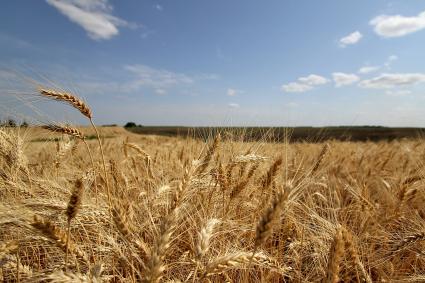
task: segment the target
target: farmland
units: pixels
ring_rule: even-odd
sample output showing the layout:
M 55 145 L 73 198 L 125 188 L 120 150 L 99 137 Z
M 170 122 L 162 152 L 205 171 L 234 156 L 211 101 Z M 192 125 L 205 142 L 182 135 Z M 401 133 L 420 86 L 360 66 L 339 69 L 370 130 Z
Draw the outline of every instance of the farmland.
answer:
M 106 164 L 105 172 L 97 139 L 86 140 L 87 146 L 79 139 L 38 128 L 30 127 L 24 129 L 2 128 L 0 132 L 1 152 L 0 190 L 2 202 L 0 206 L 2 276 L 5 281 L 23 280 L 65 282 L 109 281 L 114 282 L 156 281 L 235 282 L 317 282 L 322 280 L 363 281 L 369 282 L 420 281 L 425 264 L 423 259 L 424 219 L 423 163 L 425 148 L 421 140 L 415 139 L 373 142 L 332 141 L 311 143 L 305 142 L 241 141 L 225 134 L 205 134 L 206 141 L 192 138 L 134 134 L 119 127 L 100 127 Z M 77 129 L 86 136 L 96 135 L 91 128 L 84 127 Z M 89 157 L 88 150 L 92 153 L 93 163 Z

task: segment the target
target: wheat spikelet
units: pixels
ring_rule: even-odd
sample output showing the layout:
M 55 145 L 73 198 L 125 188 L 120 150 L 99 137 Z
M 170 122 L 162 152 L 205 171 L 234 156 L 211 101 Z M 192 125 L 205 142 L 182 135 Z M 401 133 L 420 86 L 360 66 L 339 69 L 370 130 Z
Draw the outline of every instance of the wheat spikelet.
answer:
M 258 265 L 262 265 L 270 267 L 279 270 L 282 274 L 290 270 L 290 268 L 283 268 L 277 263 L 273 260 L 260 252 L 253 256 L 252 258 L 252 254 L 248 252 L 238 252 L 234 253 L 215 258 L 210 262 L 207 265 L 203 274 L 203 278 L 224 272 L 230 269 L 242 267 L 247 266 L 251 263 Z
M 55 160 L 55 164 L 57 169 L 60 167 L 61 161 L 68 152 L 70 151 L 72 152 L 76 146 L 77 143 L 71 140 L 68 140 L 65 144 L 61 145 L 63 144 L 58 143 L 58 147 L 57 154 Z
M 84 139 L 85 137 L 83 133 L 77 129 L 66 126 L 52 125 L 45 125 L 41 127 L 49 131 L 61 133 L 72 136 L 79 139 Z
M 273 163 L 269 169 L 266 174 L 263 178 L 263 189 L 265 189 L 269 188 L 275 177 L 283 161 L 282 157 L 278 157 Z
M 265 212 L 257 225 L 256 230 L 255 246 L 256 248 L 263 244 L 272 233 L 274 222 L 280 215 L 282 208 L 285 204 L 289 193 L 286 189 L 284 192 L 279 192 L 269 208 Z
M 32 226 L 41 232 L 47 237 L 49 238 L 60 248 L 66 253 L 67 250 L 74 254 L 85 262 L 88 262 L 88 258 L 86 254 L 77 247 L 74 244 L 70 239 L 68 239 L 67 233 L 62 230 L 58 227 L 49 221 L 50 220 L 43 219 L 37 216 L 34 216 L 34 220 L 31 224 Z M 68 245 L 68 250 L 67 248 Z
M 6 241 L 8 242 L 4 242 L 0 243 L 0 255 L 2 254 L 6 254 L 15 252 L 18 248 L 18 243 L 15 241 Z
M 62 283 L 92 283 L 101 282 L 101 281 L 94 278 L 91 278 L 90 276 L 78 273 L 69 272 L 65 272 L 61 270 L 60 271 L 56 271 L 41 278 L 41 282 Z
M 225 174 L 224 171 L 223 165 L 220 163 L 217 170 L 216 175 L 216 179 L 217 181 L 220 186 L 221 190 L 225 191 L 228 189 L 229 185 L 227 182 L 227 179 Z
M 68 224 L 67 227 L 66 248 L 65 266 L 68 262 L 68 254 L 70 235 L 70 228 L 72 219 L 75 218 L 81 206 L 82 199 L 83 193 L 83 184 L 82 180 L 78 179 L 75 184 L 74 189 L 69 200 L 66 212 Z
M 76 182 L 67 207 L 66 213 L 68 221 L 69 223 L 76 216 L 81 206 L 82 199 L 84 190 L 83 183 L 81 179 L 78 179 Z
M 421 231 L 407 236 L 405 237 L 393 248 L 392 253 L 394 253 L 405 248 L 407 246 L 416 242 L 425 240 L 425 231 Z
M 367 283 L 372 283 L 372 281 L 363 264 L 362 263 L 355 247 L 353 238 L 351 234 L 347 229 L 343 228 L 342 230 L 342 234 L 344 241 L 346 250 L 347 250 L 352 261 L 360 270 L 364 279 Z
M 314 174 L 318 169 L 324 158 L 326 154 L 329 150 L 330 149 L 330 145 L 326 143 L 327 144 L 324 144 L 314 165 L 311 171 L 311 174 Z
M 207 152 L 204 157 L 200 163 L 199 167 L 196 168 L 196 170 L 195 174 L 199 174 L 203 173 L 208 166 L 212 158 L 212 157 L 219 147 L 221 139 L 221 135 L 219 134 L 217 134 L 214 139 L 213 143 L 212 144 L 208 149 Z
M 130 237 L 132 233 L 126 212 L 119 206 L 115 206 L 112 210 L 114 222 L 119 232 L 125 237 Z
M 219 222 L 219 220 L 217 219 L 211 219 L 206 222 L 206 224 L 201 230 L 198 234 L 198 241 L 196 247 L 196 256 L 199 260 L 203 258 L 208 251 L 209 249 L 210 239 L 211 239 L 214 228 Z
M 23 277 L 24 278 L 31 278 L 33 275 L 33 271 L 31 267 L 26 265 L 21 264 L 19 258 L 18 259 L 16 255 L 5 254 L 1 254 L 0 252 L 0 270 L 7 270 L 12 274 L 16 275 L 16 280 L 19 281 L 19 278 Z M 2 282 L 10 282 L 4 279 L 3 277 L 4 281 Z M 0 280 L 1 278 L 1 272 L 0 274 Z
M 331 283 L 335 283 L 338 282 L 339 278 L 340 262 L 344 249 L 344 244 L 342 234 L 342 229 L 340 226 L 336 231 L 335 235 L 334 236 L 332 244 L 329 251 L 327 271 L 326 274 L 326 278 L 324 278 L 323 282 Z
M 141 156 L 145 158 L 146 165 L 148 170 L 148 173 L 149 177 L 153 178 L 154 176 L 152 169 L 152 160 L 150 155 L 140 147 L 137 145 L 133 143 L 127 143 L 129 142 L 124 143 L 124 148 L 127 148 L 125 147 L 131 148 L 138 152 Z
M 262 156 L 254 154 L 247 154 L 245 155 L 240 155 L 235 157 L 232 162 L 237 163 L 243 163 L 258 162 L 267 160 L 267 157 Z
M 172 234 L 175 227 L 176 223 L 179 213 L 179 209 L 180 208 L 176 207 L 169 213 L 161 223 L 160 235 L 155 242 L 154 248 L 151 254 L 148 266 L 144 280 L 146 282 L 159 282 L 163 275 L 162 275 L 166 268 L 164 261 L 166 253 L 170 246 Z
M 64 102 L 69 104 L 78 110 L 85 116 L 90 119 L 92 118 L 92 114 L 91 110 L 86 103 L 85 103 L 75 95 L 65 92 L 61 92 L 56 90 L 40 88 L 39 91 L 40 94 L 47 97 L 60 101 Z

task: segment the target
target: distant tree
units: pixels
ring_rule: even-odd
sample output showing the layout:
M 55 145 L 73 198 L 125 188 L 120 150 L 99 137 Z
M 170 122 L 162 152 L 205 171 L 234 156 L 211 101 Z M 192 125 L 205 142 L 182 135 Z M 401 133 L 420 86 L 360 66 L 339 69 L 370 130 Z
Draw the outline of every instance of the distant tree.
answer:
M 127 128 L 137 127 L 136 123 L 132 122 L 127 122 L 124 127 Z
M 8 119 L 5 124 L 7 127 L 15 127 L 17 126 L 16 121 L 12 119 Z
M 21 127 L 24 127 L 25 128 L 29 126 L 29 124 L 24 120 L 21 125 Z

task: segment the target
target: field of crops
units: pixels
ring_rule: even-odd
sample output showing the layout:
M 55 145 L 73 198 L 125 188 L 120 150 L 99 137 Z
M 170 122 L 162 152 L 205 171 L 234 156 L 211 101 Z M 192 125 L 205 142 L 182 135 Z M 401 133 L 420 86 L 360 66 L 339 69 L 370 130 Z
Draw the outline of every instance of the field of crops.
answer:
M 4 281 L 57 282 L 359 282 L 419 282 L 425 280 L 424 240 L 425 236 L 424 217 L 423 165 L 425 146 L 421 140 L 363 143 L 330 141 L 325 143 L 296 143 L 264 141 L 248 142 L 223 134 L 210 137 L 206 143 L 200 139 L 137 135 L 120 128 L 101 128 L 104 164 L 98 140 L 82 140 L 79 135 L 95 135 L 92 129 L 82 128 L 62 134 L 32 127 L 24 129 L 0 128 L 0 275 Z

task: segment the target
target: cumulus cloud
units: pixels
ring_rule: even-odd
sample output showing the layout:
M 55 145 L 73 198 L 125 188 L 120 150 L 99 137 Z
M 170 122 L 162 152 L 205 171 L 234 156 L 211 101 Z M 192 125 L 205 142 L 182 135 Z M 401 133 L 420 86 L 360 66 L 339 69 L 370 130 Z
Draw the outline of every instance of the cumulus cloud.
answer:
M 282 85 L 281 89 L 286 92 L 305 92 L 310 90 L 313 88 L 312 86 L 299 83 L 295 82 L 292 82 L 285 85 Z
M 342 73 L 340 72 L 334 72 L 336 73 L 332 73 L 332 76 L 336 87 L 342 87 L 340 86 L 350 85 L 356 82 L 360 79 L 357 75 L 353 74 Z
M 425 74 L 421 73 L 394 73 L 390 74 L 382 74 L 379 76 L 371 79 L 360 81 L 359 86 L 363 88 L 376 89 L 381 89 L 392 88 L 400 86 L 407 86 L 425 82 Z
M 155 9 L 159 10 L 157 11 L 162 11 L 163 10 L 163 6 L 159 4 L 157 4 L 153 7 L 155 7 Z
M 342 47 L 346 47 L 347 45 L 351 45 L 355 44 L 359 42 L 363 36 L 359 31 L 356 31 L 344 37 L 339 40 L 339 45 Z
M 312 86 L 321 85 L 326 84 L 329 80 L 321 76 L 313 74 L 310 75 L 306 77 L 301 77 L 297 80 L 304 84 L 306 84 Z
M 377 71 L 382 67 L 378 66 L 363 66 L 365 67 L 361 67 L 358 71 L 358 73 L 363 74 L 367 74 L 372 73 Z
M 93 0 L 89 1 L 85 0 L 45 0 L 48 4 L 54 7 L 61 13 L 67 17 L 68 19 L 82 27 L 87 33 L 90 38 L 97 40 L 107 40 L 119 34 L 119 26 L 136 27 L 137 25 L 128 22 L 112 15 L 113 7 L 109 4 L 107 0 Z
M 408 17 L 400 15 L 380 15 L 376 17 L 370 21 L 370 25 L 374 26 L 374 31 L 379 35 L 386 38 L 395 37 L 399 37 L 404 36 L 408 34 L 416 32 L 425 28 L 425 11 L 416 16 L 412 16 Z
M 329 80 L 321 76 L 313 74 L 310 75 L 306 77 L 301 77 L 295 82 L 291 82 L 287 84 L 285 84 L 281 86 L 281 90 L 285 92 L 303 92 L 311 90 L 316 86 L 322 85 L 327 83 L 330 81 Z

